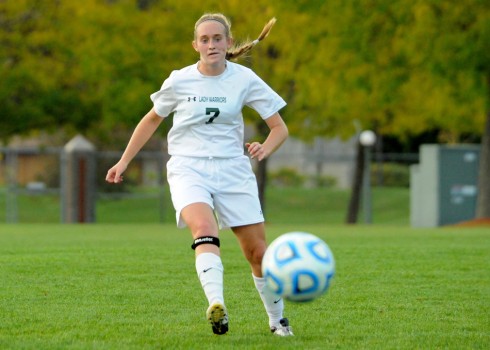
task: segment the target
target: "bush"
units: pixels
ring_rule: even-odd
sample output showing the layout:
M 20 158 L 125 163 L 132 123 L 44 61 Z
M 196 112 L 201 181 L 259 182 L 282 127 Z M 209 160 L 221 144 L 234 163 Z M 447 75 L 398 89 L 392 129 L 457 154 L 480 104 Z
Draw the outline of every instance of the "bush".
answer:
M 283 187 L 298 187 L 303 186 L 304 182 L 305 182 L 305 178 L 294 169 L 290 168 L 282 168 L 275 172 L 271 172 L 269 175 L 270 182 L 272 186 Z
M 376 186 L 393 187 L 404 187 L 408 188 L 410 183 L 410 175 L 409 166 L 405 164 L 393 163 L 383 163 L 381 169 L 379 170 L 378 164 L 371 167 L 371 181 L 372 185 Z M 381 179 L 382 179 L 381 183 L 378 183 L 379 175 L 380 170 L 382 175 Z
M 313 176 L 312 181 L 314 183 L 315 187 L 327 187 L 332 188 L 337 186 L 337 178 L 333 176 L 326 175 L 324 176 Z

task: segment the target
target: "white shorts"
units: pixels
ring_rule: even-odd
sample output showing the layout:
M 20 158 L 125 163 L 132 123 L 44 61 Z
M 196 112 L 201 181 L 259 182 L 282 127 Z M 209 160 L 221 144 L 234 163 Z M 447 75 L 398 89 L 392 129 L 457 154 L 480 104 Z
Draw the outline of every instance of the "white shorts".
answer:
M 167 178 L 169 185 L 173 204 L 176 211 L 177 226 L 181 228 L 187 227 L 180 214 L 183 208 L 193 203 L 206 203 L 214 210 L 220 228 L 234 227 L 264 222 L 263 214 L 258 195 L 257 183 L 248 157 L 244 155 L 236 158 L 203 158 L 172 156 L 167 164 Z

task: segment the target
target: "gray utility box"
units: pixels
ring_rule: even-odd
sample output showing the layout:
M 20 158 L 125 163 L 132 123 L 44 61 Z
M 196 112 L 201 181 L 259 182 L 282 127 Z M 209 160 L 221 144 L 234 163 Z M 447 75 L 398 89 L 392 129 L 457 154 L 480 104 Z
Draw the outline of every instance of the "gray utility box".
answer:
M 410 221 L 412 227 L 434 227 L 452 224 L 473 219 L 476 213 L 476 203 L 478 191 L 478 173 L 480 150 L 480 145 L 421 145 L 420 150 L 420 163 L 410 167 Z

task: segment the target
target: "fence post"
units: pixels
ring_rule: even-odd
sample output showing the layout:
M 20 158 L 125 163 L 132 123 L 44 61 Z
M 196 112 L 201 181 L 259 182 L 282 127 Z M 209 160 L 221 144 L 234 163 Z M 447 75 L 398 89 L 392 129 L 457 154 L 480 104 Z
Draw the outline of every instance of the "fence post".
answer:
M 18 153 L 11 149 L 7 149 L 6 154 L 6 179 L 7 183 L 6 194 L 6 223 L 18 223 L 18 214 L 17 187 L 18 159 Z
M 82 136 L 78 134 L 64 146 L 61 155 L 61 214 L 62 222 L 67 223 L 88 223 L 95 222 L 96 182 L 96 153 L 95 146 Z

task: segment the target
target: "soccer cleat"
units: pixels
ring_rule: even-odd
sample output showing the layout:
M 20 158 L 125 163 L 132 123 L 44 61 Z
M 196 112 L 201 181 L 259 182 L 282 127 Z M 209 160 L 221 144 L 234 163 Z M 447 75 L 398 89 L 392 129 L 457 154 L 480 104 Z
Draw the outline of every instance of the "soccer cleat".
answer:
M 292 328 L 289 326 L 289 322 L 287 318 L 283 318 L 278 322 L 280 322 L 280 326 L 276 327 L 277 326 L 272 326 L 271 328 L 271 332 L 276 335 L 279 336 L 293 336 Z
M 213 332 L 215 334 L 221 335 L 226 333 L 228 330 L 228 317 L 227 313 L 226 308 L 223 304 L 219 303 L 212 303 L 207 310 L 206 314 L 207 320 L 211 323 Z

